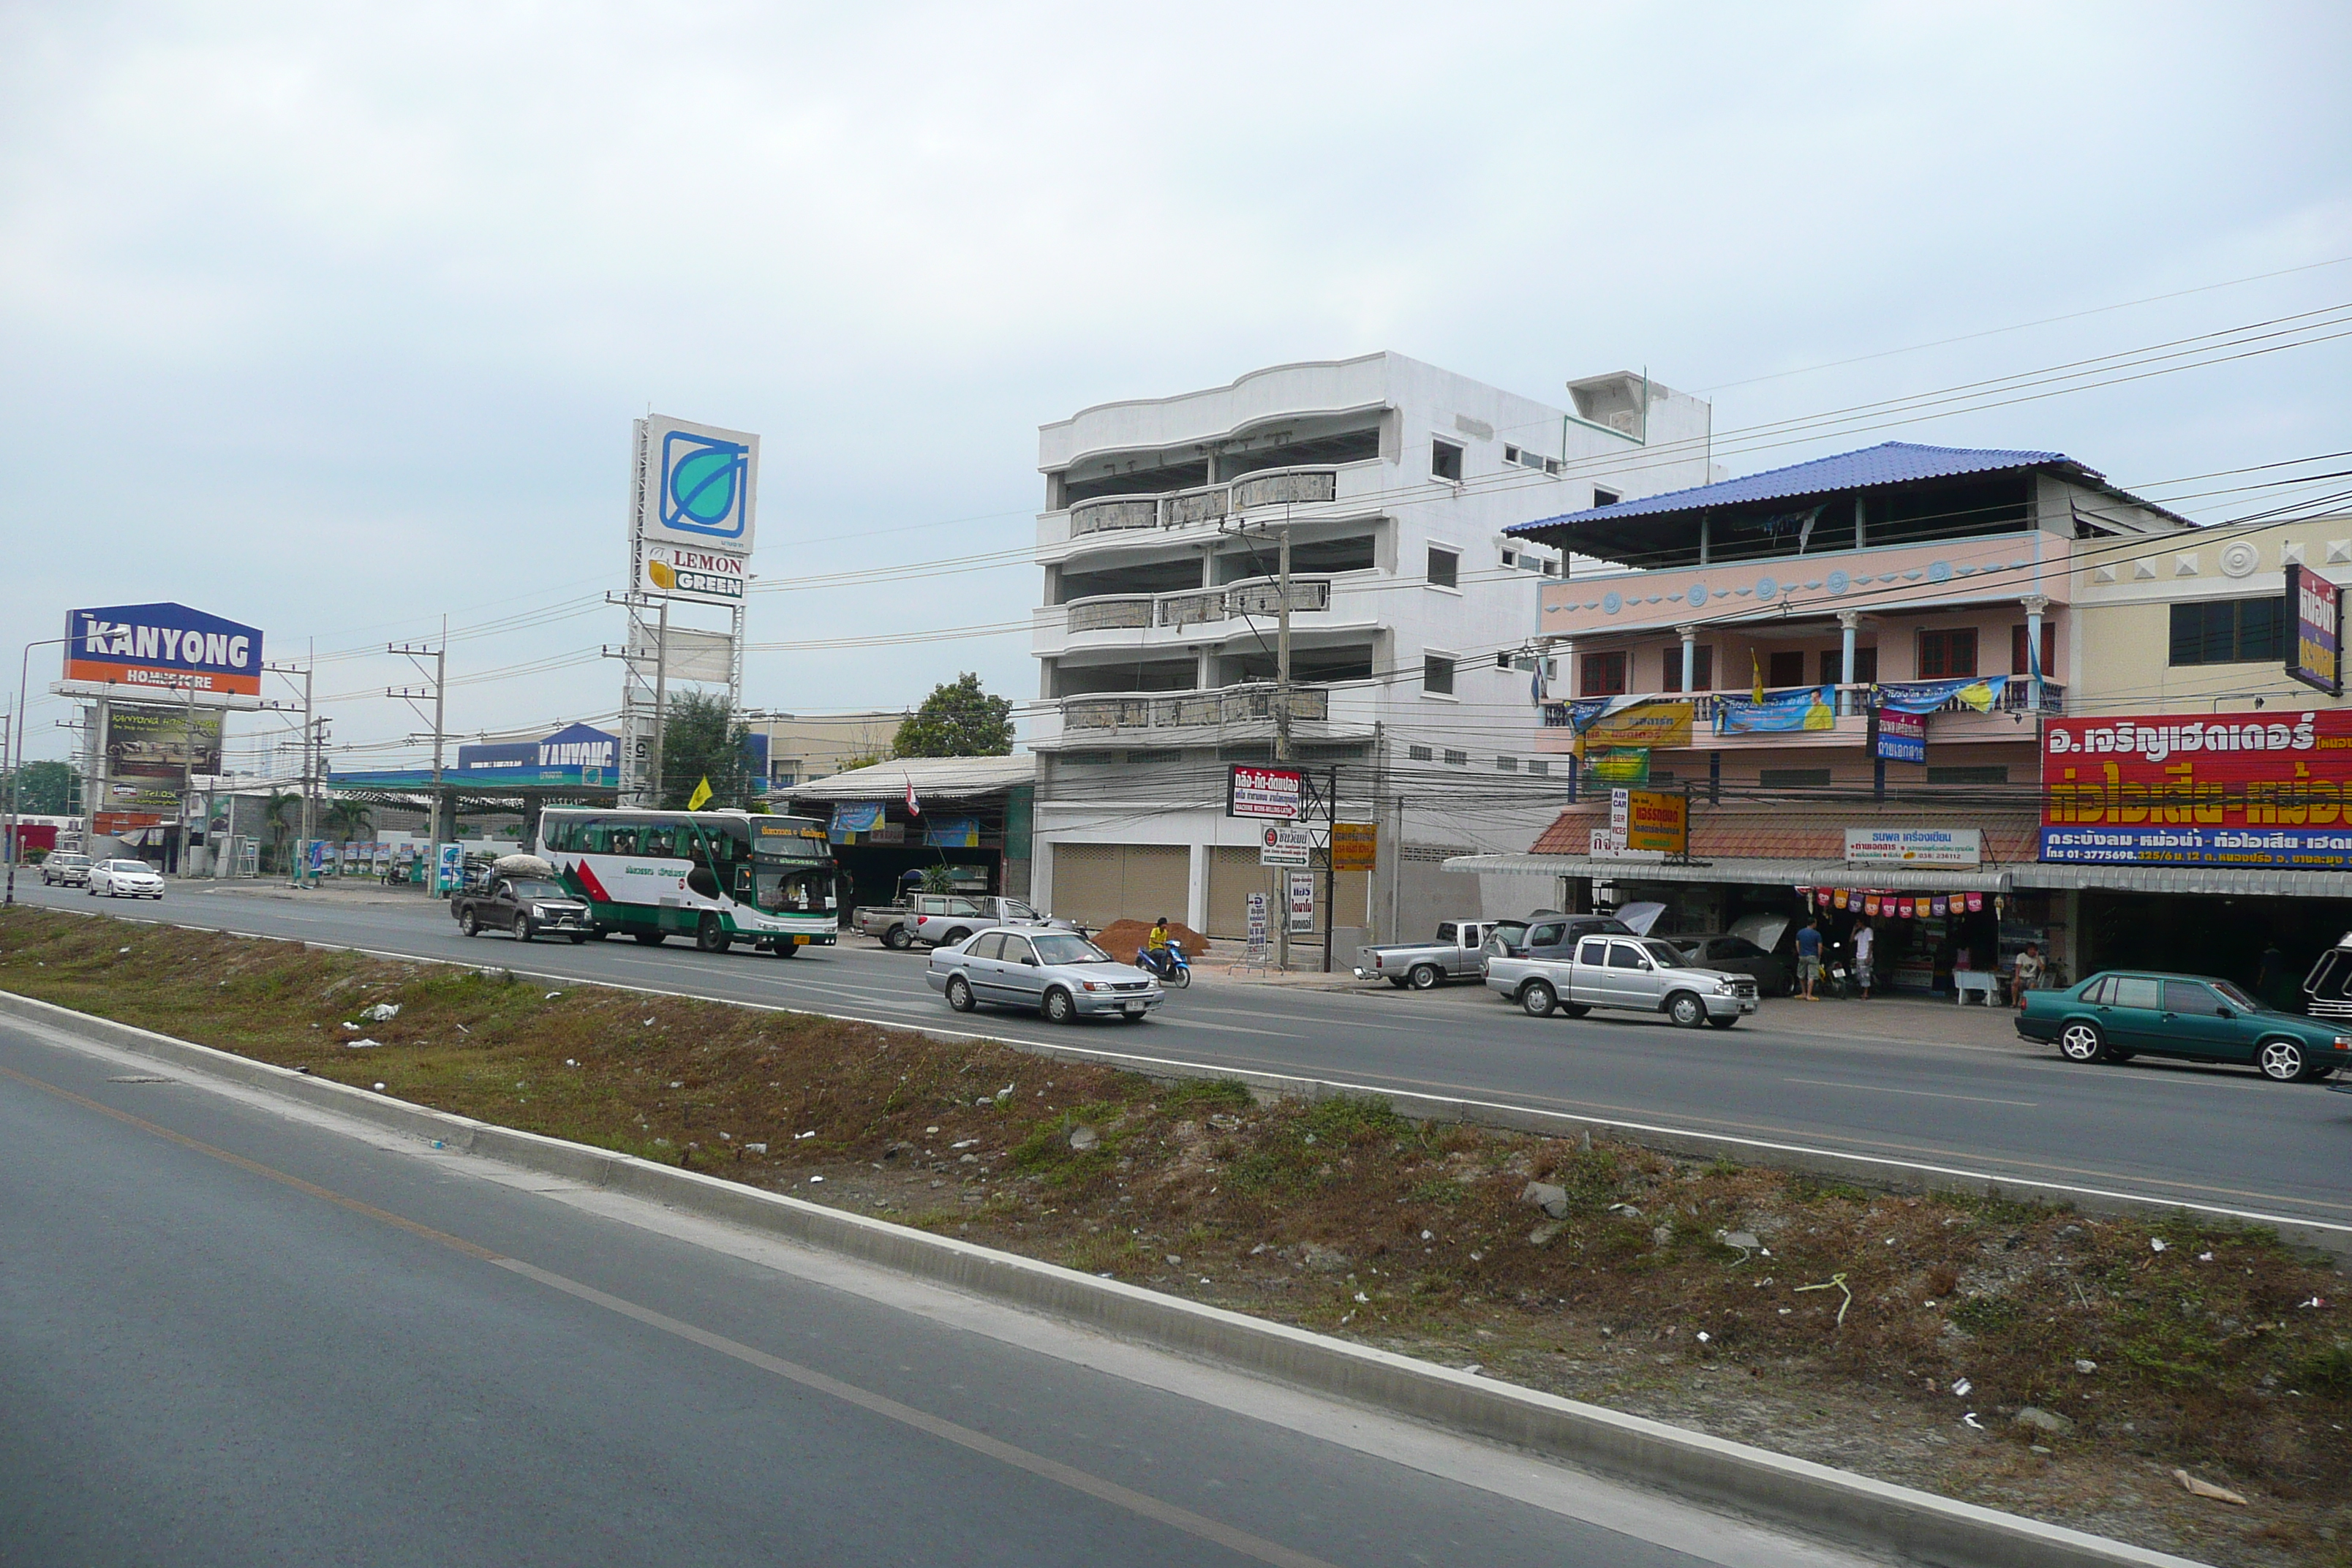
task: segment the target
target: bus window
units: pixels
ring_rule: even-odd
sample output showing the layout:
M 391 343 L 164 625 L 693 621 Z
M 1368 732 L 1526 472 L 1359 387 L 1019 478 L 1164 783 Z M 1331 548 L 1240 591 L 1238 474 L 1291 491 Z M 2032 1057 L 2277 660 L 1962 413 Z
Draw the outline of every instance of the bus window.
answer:
M 584 819 L 579 825 L 577 830 L 579 842 L 576 847 L 578 851 L 597 854 L 609 853 L 612 836 L 610 823 L 601 819 Z
M 668 824 L 648 826 L 640 834 L 636 852 L 646 858 L 676 858 L 676 844 L 677 829 Z

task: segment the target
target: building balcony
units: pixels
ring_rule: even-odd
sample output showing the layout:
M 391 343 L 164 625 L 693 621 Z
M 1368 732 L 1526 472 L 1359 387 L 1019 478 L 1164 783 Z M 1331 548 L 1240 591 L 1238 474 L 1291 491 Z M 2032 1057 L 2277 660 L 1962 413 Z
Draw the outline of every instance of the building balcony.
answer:
M 1749 700 L 1747 692 L 1702 693 L 1693 698 L 1692 750 L 1734 752 L 1764 749 L 1867 746 L 1870 739 L 1870 707 L 1876 686 L 1861 684 L 1837 686 L 1834 721 L 1829 729 L 1727 732 L 1718 729 L 1725 703 Z M 2011 676 L 1987 713 L 1955 699 L 1944 703 L 1929 714 L 1928 743 L 2008 742 L 2038 738 L 2027 726 L 2036 715 L 2059 716 L 2065 711 L 2065 687 L 2044 680 L 2038 708 L 2029 680 Z M 1532 750 L 1538 753 L 1562 754 L 1573 752 L 1577 739 L 1566 701 L 1545 702 Z M 1818 689 L 1801 687 L 1766 689 L 1767 699 Z M 1669 703 L 1686 700 L 1680 693 L 1658 693 L 1654 700 Z
M 1282 595 L 1278 583 L 1271 578 L 1244 580 L 1223 587 L 1154 595 L 1104 595 L 1033 611 L 1033 654 L 1050 657 L 1071 647 L 1138 645 L 1148 647 L 1196 643 L 1258 626 L 1279 615 Z M 1371 628 L 1378 621 L 1370 605 L 1352 614 L 1343 602 L 1334 617 L 1334 581 L 1329 577 L 1293 578 L 1288 592 L 1294 625 L 1319 631 Z
M 1135 743 L 1166 747 L 1270 741 L 1275 736 L 1280 693 L 1276 684 L 1265 682 L 1174 693 L 1097 693 L 1068 698 L 1046 706 L 1031 727 L 1032 750 L 1062 750 Z M 1367 740 L 1373 735 L 1379 682 L 1369 680 L 1293 686 L 1288 698 L 1288 715 L 1294 741 Z
M 1075 503 L 1065 511 L 1045 513 L 1039 519 L 1039 550 L 1054 559 L 1092 543 L 1134 542 L 1139 537 L 1212 528 L 1223 521 L 1276 507 L 1321 507 L 1347 501 L 1351 493 L 1370 497 L 1381 494 L 1382 464 L 1376 459 L 1356 464 L 1264 470 L 1218 484 L 1170 493 L 1101 497 Z

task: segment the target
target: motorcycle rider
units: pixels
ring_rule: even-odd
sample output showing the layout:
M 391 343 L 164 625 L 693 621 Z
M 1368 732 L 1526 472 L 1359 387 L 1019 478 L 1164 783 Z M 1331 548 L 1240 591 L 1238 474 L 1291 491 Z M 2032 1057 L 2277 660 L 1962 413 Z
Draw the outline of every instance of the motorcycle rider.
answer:
M 1174 963 L 1170 951 L 1173 942 L 1167 916 L 1158 916 L 1145 941 L 1142 954 L 1146 965 L 1165 981 L 1172 973 Z

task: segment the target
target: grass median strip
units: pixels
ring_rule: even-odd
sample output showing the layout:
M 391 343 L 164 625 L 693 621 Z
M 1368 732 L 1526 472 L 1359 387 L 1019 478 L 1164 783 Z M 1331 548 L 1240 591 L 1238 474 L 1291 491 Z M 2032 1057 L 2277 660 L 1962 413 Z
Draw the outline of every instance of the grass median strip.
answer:
M 302 948 L 295 944 L 31 910 L 0 915 L 0 984 L 12 991 L 466 1115 L 697 1169 L 1862 1471 L 2221 1563 L 2350 1563 L 2346 1426 L 2352 1426 L 2352 1351 L 2336 1276 L 2258 1233 L 2191 1221 L 2097 1221 L 2050 1207 L 1865 1193 L 1762 1168 L 1685 1162 L 1634 1148 L 1404 1121 L 1379 1100 L 1257 1104 L 1238 1084 L 1164 1084 L 1117 1070 L 837 1020 Z M 2185 1491 L 2177 1468 L 2248 1496 L 2242 1510 Z

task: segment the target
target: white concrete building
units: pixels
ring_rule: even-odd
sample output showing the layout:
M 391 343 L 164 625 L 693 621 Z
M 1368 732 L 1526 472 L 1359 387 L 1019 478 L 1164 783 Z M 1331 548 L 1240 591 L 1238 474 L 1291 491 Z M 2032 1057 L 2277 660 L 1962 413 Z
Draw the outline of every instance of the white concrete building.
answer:
M 1380 825 L 1379 868 L 1339 878 L 1333 906 L 1340 952 L 1362 931 L 1418 931 L 1477 895 L 1475 879 L 1443 873 L 1441 861 L 1470 848 L 1522 849 L 1559 810 L 1568 781 L 1529 751 L 1537 585 L 1565 569 L 1555 552 L 1505 537 L 1506 526 L 1706 481 L 1709 407 L 1626 372 L 1570 384 L 1570 409 L 1540 404 L 1393 353 L 1262 369 L 1209 392 L 1098 405 L 1040 429 L 1040 462 L 1048 493 L 1036 540 L 1045 588 L 1032 642 L 1041 670 L 1040 700 L 1026 731 L 1041 763 L 1036 806 L 1034 891 L 1041 905 L 1092 922 L 1166 914 L 1215 935 L 1242 935 L 1246 894 L 1274 887 L 1258 857 L 1258 829 L 1223 816 L 1226 765 L 1272 760 L 1276 728 L 1278 537 L 1292 541 L 1292 758 L 1338 779 L 1340 820 Z

